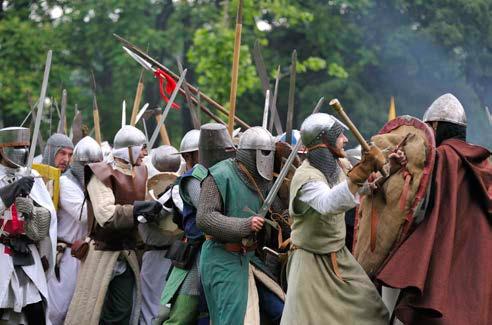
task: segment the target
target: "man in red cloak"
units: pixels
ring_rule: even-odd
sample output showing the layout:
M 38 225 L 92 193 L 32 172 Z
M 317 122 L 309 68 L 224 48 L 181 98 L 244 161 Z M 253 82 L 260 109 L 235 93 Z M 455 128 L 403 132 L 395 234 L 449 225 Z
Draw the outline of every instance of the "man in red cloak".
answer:
M 466 118 L 464 110 L 458 99 L 451 94 L 445 94 L 434 101 L 424 115 L 424 119 L 434 130 L 437 148 L 437 154 L 429 205 L 424 219 L 402 244 L 376 278 L 386 286 L 402 289 L 393 314 L 405 324 L 492 324 L 492 165 L 489 160 L 491 154 L 486 148 L 466 143 Z

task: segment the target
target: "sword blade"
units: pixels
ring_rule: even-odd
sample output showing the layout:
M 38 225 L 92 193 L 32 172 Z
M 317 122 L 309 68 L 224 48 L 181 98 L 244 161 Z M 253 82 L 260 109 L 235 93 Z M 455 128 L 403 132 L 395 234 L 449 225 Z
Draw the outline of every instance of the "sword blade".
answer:
M 27 162 L 27 174 L 30 175 L 36 147 L 40 130 L 40 126 L 42 118 L 44 101 L 46 94 L 47 89 L 52 57 L 52 50 L 49 50 L 47 54 L 44 73 L 39 101 L 38 102 L 36 120 L 31 145 Z

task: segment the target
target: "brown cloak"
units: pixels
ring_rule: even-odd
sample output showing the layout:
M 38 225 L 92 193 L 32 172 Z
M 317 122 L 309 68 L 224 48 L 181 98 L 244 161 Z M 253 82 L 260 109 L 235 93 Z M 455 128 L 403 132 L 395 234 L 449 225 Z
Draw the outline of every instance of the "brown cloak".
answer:
M 424 220 L 394 254 L 376 278 L 385 285 L 403 289 L 395 310 L 395 316 L 406 324 L 492 324 L 492 165 L 488 160 L 490 153 L 487 149 L 454 139 L 450 139 L 443 142 L 437 149 L 437 162 L 434 181 L 433 204 L 429 207 Z

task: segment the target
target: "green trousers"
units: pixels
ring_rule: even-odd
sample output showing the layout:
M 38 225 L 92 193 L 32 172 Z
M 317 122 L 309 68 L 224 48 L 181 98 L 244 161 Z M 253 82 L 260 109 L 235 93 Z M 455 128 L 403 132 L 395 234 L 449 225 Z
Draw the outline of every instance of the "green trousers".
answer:
M 125 272 L 113 278 L 109 284 L 102 310 L 99 325 L 106 325 L 113 324 L 124 325 L 129 324 L 131 316 L 133 304 L 133 296 L 135 284 L 135 279 L 131 268 L 127 263 Z

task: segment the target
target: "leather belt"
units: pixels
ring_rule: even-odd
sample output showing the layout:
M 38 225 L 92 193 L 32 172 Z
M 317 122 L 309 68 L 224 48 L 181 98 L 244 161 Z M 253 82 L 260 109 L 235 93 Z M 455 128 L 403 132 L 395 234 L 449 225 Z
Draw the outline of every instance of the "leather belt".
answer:
M 224 245 L 224 249 L 229 252 L 246 254 L 244 253 L 248 252 L 257 250 L 257 244 L 256 242 L 251 245 L 247 246 L 246 246 L 240 243 L 223 243 Z M 215 240 L 213 236 L 207 235 L 205 236 L 206 240 Z

